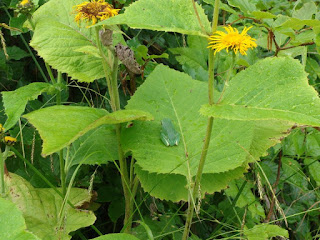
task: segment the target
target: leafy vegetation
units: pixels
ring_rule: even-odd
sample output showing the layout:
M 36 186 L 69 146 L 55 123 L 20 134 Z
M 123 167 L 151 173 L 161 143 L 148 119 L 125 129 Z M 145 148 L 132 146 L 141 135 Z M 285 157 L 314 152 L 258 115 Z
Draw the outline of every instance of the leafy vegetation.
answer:
M 320 104 L 319 93 L 320 67 L 320 2 L 311 0 L 288 1 L 244 0 L 119 0 L 115 1 L 95 0 L 1 0 L 0 5 L 0 86 L 1 90 L 0 135 L 0 239 L 80 240 L 87 239 L 107 240 L 162 239 L 246 239 L 250 240 L 279 239 L 318 239 L 320 235 L 319 215 L 320 191 Z

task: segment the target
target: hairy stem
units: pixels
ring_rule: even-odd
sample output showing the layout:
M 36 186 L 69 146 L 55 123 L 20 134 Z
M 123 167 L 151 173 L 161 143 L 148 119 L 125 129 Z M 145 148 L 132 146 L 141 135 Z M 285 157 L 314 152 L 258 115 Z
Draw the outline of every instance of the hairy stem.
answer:
M 108 89 L 109 94 L 110 98 L 110 103 L 112 111 L 116 111 L 117 109 L 115 105 L 115 101 L 114 97 L 113 92 L 110 73 L 111 73 L 110 67 L 110 63 L 107 63 L 107 61 L 104 53 L 102 47 L 101 42 L 99 36 L 99 27 L 97 27 L 95 28 L 96 34 L 96 41 L 100 54 L 102 58 L 102 64 L 104 71 Z
M 109 63 L 104 54 L 99 36 L 99 29 L 100 28 L 96 27 L 96 39 L 99 50 L 102 57 L 102 62 L 107 82 L 110 99 L 110 103 L 112 111 L 116 111 L 120 110 L 120 101 L 118 89 L 118 59 L 113 48 L 109 46 Z M 126 233 L 131 233 L 132 217 L 131 197 L 131 193 L 130 186 L 132 185 L 130 182 L 128 168 L 126 160 L 122 149 L 121 142 L 121 125 L 116 123 L 115 127 L 118 146 L 118 154 L 120 169 L 121 179 L 124 193 L 125 201 L 125 208 L 124 231 Z M 110 61 L 114 61 L 111 63 Z
M 201 198 L 200 185 L 203 170 L 211 138 L 212 129 L 213 123 L 213 117 L 209 117 L 207 127 L 205 139 L 201 154 L 197 172 L 194 184 L 191 190 L 192 191 L 190 199 L 188 205 L 187 216 L 183 235 L 182 240 L 186 240 L 188 239 L 193 217 L 194 209 L 193 207 L 197 201 L 198 198 Z M 210 105 L 214 104 L 214 55 L 212 50 L 209 50 L 209 66 L 208 95 L 208 100 Z M 219 9 L 219 4 L 220 0 L 216 0 L 215 2 L 213 18 L 212 27 L 212 32 L 215 32 L 217 28 Z

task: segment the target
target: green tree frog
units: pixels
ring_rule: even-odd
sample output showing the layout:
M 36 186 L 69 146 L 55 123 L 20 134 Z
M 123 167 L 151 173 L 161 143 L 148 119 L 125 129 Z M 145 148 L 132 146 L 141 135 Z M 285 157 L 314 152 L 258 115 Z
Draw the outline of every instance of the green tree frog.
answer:
M 174 128 L 174 126 L 172 122 L 169 118 L 164 118 L 161 122 L 162 127 L 160 135 L 160 137 L 162 141 L 165 145 L 169 147 L 170 146 L 178 145 L 180 140 L 180 135 Z

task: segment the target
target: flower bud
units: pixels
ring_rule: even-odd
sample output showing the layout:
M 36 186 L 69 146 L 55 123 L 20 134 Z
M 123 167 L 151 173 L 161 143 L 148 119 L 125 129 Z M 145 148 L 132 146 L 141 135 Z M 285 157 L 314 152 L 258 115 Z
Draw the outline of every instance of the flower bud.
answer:
M 9 136 L 5 136 L 3 140 L 6 145 L 11 146 L 12 146 L 16 143 L 17 139 L 13 137 Z
M 34 5 L 32 1 L 33 0 L 22 0 L 22 1 L 18 3 L 16 7 L 18 12 L 20 13 L 27 14 L 34 10 Z

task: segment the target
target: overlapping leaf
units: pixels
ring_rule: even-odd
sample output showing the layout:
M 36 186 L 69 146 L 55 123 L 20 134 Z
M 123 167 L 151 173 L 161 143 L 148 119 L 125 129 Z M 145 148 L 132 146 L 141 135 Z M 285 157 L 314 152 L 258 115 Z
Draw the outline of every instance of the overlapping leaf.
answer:
M 178 174 L 160 174 L 143 171 L 139 165 L 135 165 L 135 172 L 138 177 L 140 181 L 142 186 L 146 192 L 149 192 L 151 196 L 154 196 L 160 199 L 170 200 L 176 202 L 183 200 L 188 202 L 188 182 L 186 177 L 182 175 Z M 244 172 L 246 171 L 244 167 L 240 167 L 223 173 L 209 174 L 202 174 L 201 184 L 202 196 L 206 193 L 210 193 L 217 192 L 227 187 L 230 182 L 235 179 L 242 177 Z
M 113 124 L 137 120 L 151 120 L 152 116 L 148 113 L 140 110 L 125 110 L 114 112 L 109 114 L 106 110 L 87 107 L 69 106 L 54 106 L 35 111 L 28 114 L 24 115 L 38 130 L 43 140 L 43 149 L 42 154 L 47 155 L 57 151 L 67 146 L 85 133 L 102 125 L 109 124 Z
M 25 221 L 20 210 L 11 202 L 2 198 L 0 198 L 0 239 L 13 240 L 39 240 L 36 236 L 26 230 L 26 226 Z
M 109 161 L 116 160 L 118 157 L 118 148 L 114 126 L 110 125 L 104 125 L 90 131 L 73 142 L 72 146 L 70 147 L 69 160 L 66 164 L 69 166 L 71 166 L 82 163 L 83 164 L 89 164 L 94 165 L 99 164 L 105 164 Z
M 162 198 L 176 201 L 187 198 L 187 189 L 182 187 L 187 185 L 187 178 L 195 176 L 197 169 L 206 128 L 207 118 L 200 116 L 199 111 L 201 105 L 207 101 L 207 84 L 192 79 L 187 75 L 160 65 L 153 72 L 128 103 L 127 109 L 145 109 L 151 112 L 156 121 L 135 123 L 132 128 L 124 129 L 122 139 L 123 146 L 126 151 L 131 151 L 137 162 L 136 170 L 143 187 L 153 195 Z M 283 122 L 271 123 L 267 121 L 244 121 L 215 119 L 212 133 L 212 137 L 204 170 L 203 182 L 201 187 L 204 192 L 212 192 L 221 190 L 233 179 L 241 177 L 245 170 L 246 162 L 253 161 L 265 153 L 269 147 L 279 142 L 280 137 L 286 135 L 286 130 L 292 125 Z M 160 137 L 161 126 L 160 121 L 164 118 L 170 118 L 173 122 L 175 129 L 180 133 L 181 139 L 179 146 L 167 147 L 161 142 Z M 168 187 L 172 184 L 182 188 L 174 188 L 176 192 L 169 192 Z M 209 184 L 205 185 L 205 178 Z M 216 98 L 220 97 L 217 92 Z M 140 139 L 135 141 L 132 139 Z
M 232 79 L 222 98 L 221 102 L 213 106 L 206 105 L 201 109 L 201 113 L 207 116 L 212 116 L 218 118 L 237 120 L 280 120 L 290 122 L 293 124 L 304 125 L 320 126 L 320 101 L 317 93 L 314 88 L 308 85 L 307 75 L 304 71 L 302 65 L 296 60 L 289 58 L 267 58 L 253 65 L 246 70 L 241 72 Z
M 6 177 L 6 183 L 9 190 L 9 194 L 8 198 L 21 210 L 26 221 L 27 229 L 37 235 L 40 239 L 53 240 L 59 239 L 64 240 L 71 239 L 71 237 L 67 234 L 80 228 L 92 225 L 96 219 L 93 213 L 89 211 L 74 209 L 67 204 L 66 209 L 66 216 L 61 229 L 59 226 L 60 224 L 59 219 L 59 215 L 63 199 L 52 189 L 36 189 L 24 179 L 14 174 L 10 173 L 10 176 Z M 90 201 L 90 196 L 86 189 L 74 189 L 71 190 L 69 199 L 75 206 L 80 205 L 85 201 Z
M 125 11 L 124 13 L 101 22 L 100 24 L 107 25 L 122 24 L 126 24 L 133 28 L 145 29 L 170 32 L 176 32 L 184 34 L 195 35 L 206 37 L 206 33 L 210 33 L 210 24 L 202 8 L 197 3 L 197 11 L 205 32 L 203 32 L 193 7 L 192 1 L 180 0 L 140 0 L 130 5 Z
M 5 125 L 4 123 L 4 128 L 8 130 L 16 124 L 20 117 L 23 113 L 28 102 L 28 101 L 36 99 L 41 93 L 49 90 L 53 86 L 47 83 L 43 83 L 37 82 L 39 83 L 32 83 L 26 86 L 18 88 L 18 89 L 14 91 L 5 92 L 5 91 L 1 92 L 1 93 L 3 97 L 3 103 L 5 108 L 5 112 L 8 118 L 7 119 Z

